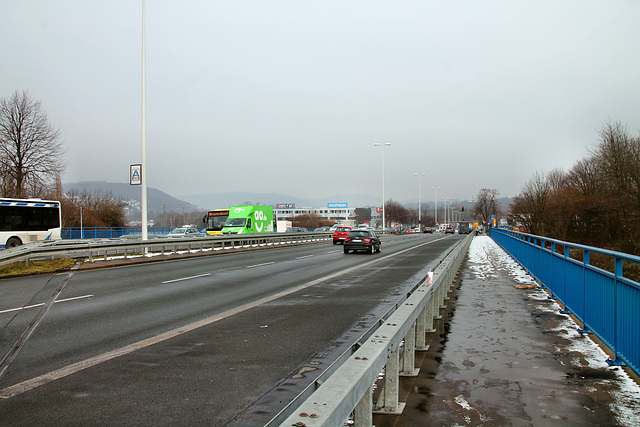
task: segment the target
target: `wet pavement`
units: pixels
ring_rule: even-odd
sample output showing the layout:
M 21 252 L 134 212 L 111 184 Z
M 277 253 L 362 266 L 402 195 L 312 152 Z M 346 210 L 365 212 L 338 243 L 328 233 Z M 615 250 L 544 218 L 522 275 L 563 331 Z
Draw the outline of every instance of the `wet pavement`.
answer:
M 560 307 L 541 289 L 518 289 L 534 283 L 514 261 L 487 236 L 477 236 L 460 271 L 446 308 L 441 311 L 443 318 L 433 323 L 437 331 L 428 335 L 429 350 L 416 355 L 416 364 L 421 369 L 417 378 L 402 378 L 400 400 L 407 403 L 402 415 L 373 416 L 375 426 L 555 426 L 559 425 L 640 426 L 640 387 L 622 367 L 610 367 L 606 362 L 607 356 L 589 336 L 577 334 L 578 325 L 567 315 L 560 313 Z

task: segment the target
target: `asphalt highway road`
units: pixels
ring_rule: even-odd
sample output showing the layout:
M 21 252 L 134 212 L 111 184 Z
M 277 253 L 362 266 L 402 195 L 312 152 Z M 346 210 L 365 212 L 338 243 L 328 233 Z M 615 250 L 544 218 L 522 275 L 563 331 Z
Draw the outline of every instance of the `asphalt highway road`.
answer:
M 381 254 L 342 254 L 342 247 L 324 243 L 83 271 L 66 274 L 0 280 L 0 355 L 13 354 L 3 365 L 4 372 L 0 378 L 0 425 L 223 425 L 230 422 L 254 425 L 265 421 L 251 411 L 251 404 L 273 392 L 274 387 L 292 377 L 305 377 L 304 363 L 341 343 L 335 341 L 359 324 L 403 286 L 420 274 L 458 240 L 459 236 L 428 235 L 384 236 Z M 275 411 L 285 403 L 272 399 L 266 412 Z M 62 289 L 56 303 L 44 312 L 53 294 Z M 23 333 L 32 326 L 33 332 L 26 338 Z

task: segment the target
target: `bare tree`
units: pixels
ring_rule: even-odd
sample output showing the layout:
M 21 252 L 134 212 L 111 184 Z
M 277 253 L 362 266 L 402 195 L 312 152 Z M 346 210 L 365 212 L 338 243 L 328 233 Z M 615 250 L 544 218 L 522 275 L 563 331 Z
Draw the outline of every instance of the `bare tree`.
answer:
M 53 186 L 57 177 L 64 170 L 64 150 L 59 131 L 49 123 L 46 113 L 41 110 L 41 103 L 31 98 L 28 93 L 15 91 L 9 99 L 0 98 L 0 173 L 2 173 L 2 186 L 3 196 L 16 197 L 38 196 L 48 186 Z
M 512 213 L 519 223 L 534 234 L 546 235 L 544 230 L 548 224 L 546 220 L 549 215 L 548 207 L 550 199 L 553 193 L 552 188 L 552 179 L 544 173 L 536 172 L 534 176 L 525 185 L 521 194 L 515 197 L 511 209 Z
M 499 194 L 498 189 L 485 189 L 480 190 L 477 195 L 476 200 L 474 207 L 474 215 L 481 217 L 483 221 L 488 222 L 491 218 L 492 215 L 499 215 L 497 198 Z
M 115 197 L 112 193 L 108 192 L 103 196 L 100 192 L 92 193 L 85 191 L 79 193 L 76 191 L 72 191 L 64 195 L 62 202 L 62 212 L 63 222 L 65 227 L 77 227 L 81 225 L 80 214 L 82 208 L 83 214 L 82 222 L 84 226 L 91 227 L 122 227 L 126 226 L 126 222 L 124 209 L 126 205 L 124 201 Z
M 567 174 L 558 169 L 547 174 L 537 173 L 524 187 L 511 206 L 513 217 L 535 234 L 632 253 L 640 253 L 640 137 L 632 135 L 626 127 L 617 121 L 605 124 L 599 134 L 601 138 L 588 157 L 580 160 Z
M 613 214 L 610 219 L 612 240 L 618 240 L 617 246 L 629 251 L 637 251 L 640 246 L 638 242 L 640 238 L 640 184 L 640 137 L 633 137 L 626 126 L 619 122 L 606 123 L 600 133 L 600 142 L 594 152 L 594 159 L 599 169 L 604 191 L 603 195 L 610 213 Z
M 310 230 L 323 226 L 329 226 L 333 225 L 333 221 L 329 221 L 324 219 L 318 214 L 314 213 L 298 215 L 292 218 L 292 225 L 298 227 L 302 227 L 306 228 Z

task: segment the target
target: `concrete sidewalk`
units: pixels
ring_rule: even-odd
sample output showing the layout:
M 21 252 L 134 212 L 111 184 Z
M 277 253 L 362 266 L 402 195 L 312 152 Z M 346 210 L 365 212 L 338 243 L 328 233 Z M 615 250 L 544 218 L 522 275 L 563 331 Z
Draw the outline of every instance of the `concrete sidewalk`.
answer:
M 560 313 L 560 308 L 542 289 L 519 289 L 514 285 L 535 284 L 510 257 L 487 236 L 478 236 L 474 240 L 459 275 L 447 307 L 441 311 L 443 319 L 435 322 L 438 331 L 428 335 L 429 351 L 417 354 L 416 363 L 421 369 L 417 378 L 402 378 L 400 400 L 407 403 L 404 413 L 398 416 L 374 416 L 375 426 L 555 426 L 559 425 L 640 426 L 640 388 L 622 367 L 608 367 L 606 354 L 588 337 L 577 333 L 578 325 L 568 316 Z

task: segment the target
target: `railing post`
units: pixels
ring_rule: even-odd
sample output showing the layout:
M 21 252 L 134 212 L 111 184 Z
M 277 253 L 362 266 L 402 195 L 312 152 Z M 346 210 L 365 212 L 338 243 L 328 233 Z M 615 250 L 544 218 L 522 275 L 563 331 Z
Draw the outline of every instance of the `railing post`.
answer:
M 354 427 L 371 427 L 373 423 L 373 384 L 372 384 L 356 406 L 354 410 Z
M 432 333 L 436 332 L 436 331 L 433 325 L 433 321 L 435 317 L 436 311 L 435 313 L 436 307 L 436 296 L 434 291 L 431 296 L 427 304 L 426 317 L 426 322 L 425 327 L 427 333 Z
M 430 348 L 426 343 L 426 327 L 427 307 L 429 306 L 429 302 L 427 302 L 425 308 L 421 312 L 417 319 L 416 324 L 416 351 L 426 351 Z
M 409 329 L 404 339 L 404 348 L 402 362 L 402 370 L 398 375 L 405 377 L 416 377 L 421 369 L 415 367 L 415 360 L 416 338 L 416 324 L 414 323 Z
M 583 328 L 577 331 L 582 334 L 585 333 L 591 333 L 591 330 L 587 326 L 587 292 L 586 288 L 587 274 L 587 267 L 590 263 L 590 251 L 585 249 L 583 252 L 583 278 L 582 282 L 583 294 L 583 301 L 582 324 Z
M 389 355 L 389 358 L 385 366 L 385 374 L 384 383 L 377 403 L 373 412 L 379 414 L 391 414 L 398 415 L 402 413 L 405 403 L 399 402 L 399 352 L 397 348 Z
M 615 278 L 613 300 L 613 333 L 612 348 L 613 358 L 608 360 L 607 361 L 609 365 L 616 366 L 622 366 L 627 365 L 622 360 L 618 359 L 618 353 L 617 351 L 618 345 L 618 289 L 620 284 L 620 280 L 623 276 L 623 261 L 620 257 L 615 257 Z

